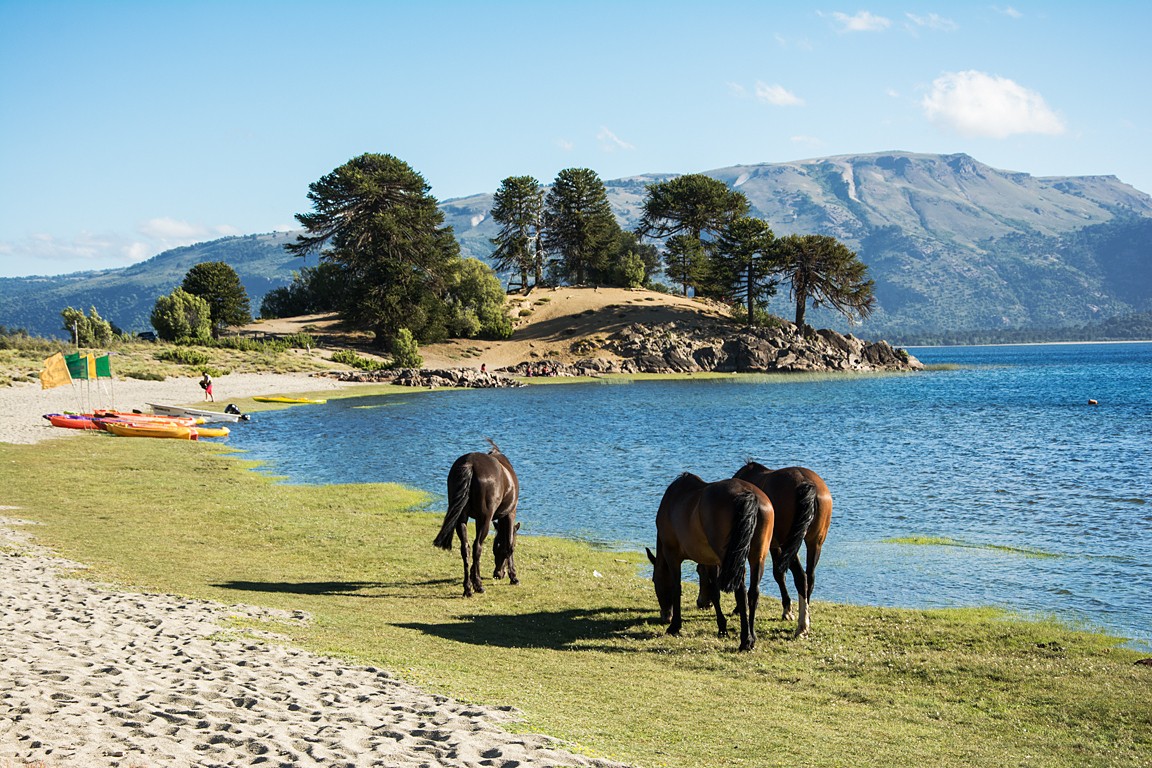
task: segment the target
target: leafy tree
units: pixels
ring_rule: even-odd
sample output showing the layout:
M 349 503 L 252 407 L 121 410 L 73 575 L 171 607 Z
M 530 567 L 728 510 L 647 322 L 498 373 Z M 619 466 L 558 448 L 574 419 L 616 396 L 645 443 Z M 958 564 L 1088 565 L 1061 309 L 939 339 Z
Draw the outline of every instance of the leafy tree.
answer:
M 391 344 L 394 368 L 422 368 L 423 360 L 418 351 L 419 347 L 417 342 L 410 330 L 402 327 L 398 331 Z
M 263 318 L 275 318 L 338 311 L 348 295 L 348 281 L 344 271 L 337 263 L 325 262 L 315 267 L 304 267 L 293 275 L 292 284 L 273 289 L 263 296 L 259 315 Z
M 660 261 L 658 249 L 654 245 L 641 243 L 636 233 L 621 229 L 618 233 L 615 246 L 609 256 L 607 263 L 591 277 L 599 283 L 607 285 L 634 288 L 640 287 L 648 283 L 650 275 L 658 269 Z
M 764 220 L 748 216 L 743 216 L 731 221 L 720 234 L 716 246 L 716 262 L 724 282 L 729 285 L 734 298 L 746 307 L 748 326 L 756 325 L 756 308 L 764 308 L 768 298 L 775 294 L 776 283 L 770 278 L 776 269 L 775 256 L 775 237 L 770 227 Z
M 691 238 L 700 244 L 704 258 L 712 258 L 712 243 L 731 221 L 748 213 L 750 206 L 743 193 L 729 189 L 723 182 L 701 174 L 690 174 L 648 185 L 641 220 L 636 230 L 638 236 L 656 239 L 665 239 L 678 236 Z M 699 292 L 708 295 L 723 294 L 724 286 L 706 281 L 708 273 L 701 269 L 692 269 L 697 275 L 691 285 Z M 690 249 L 681 241 L 678 252 L 670 254 L 680 272 L 684 272 L 683 260 L 688 257 L 697 258 L 698 249 Z M 687 283 L 679 279 L 686 293 Z
M 160 338 L 170 341 L 191 342 L 205 342 L 211 338 L 211 311 L 207 301 L 200 297 L 189 293 L 178 287 L 171 295 L 158 297 L 151 315 L 151 323 Z
M 199 263 L 187 272 L 181 286 L 184 291 L 202 298 L 208 302 L 211 314 L 212 337 L 217 337 L 225 327 L 243 325 L 252 322 L 249 297 L 236 271 L 228 263 L 221 261 Z
M 814 306 L 830 306 L 850 320 L 865 319 L 870 315 L 875 303 L 874 281 L 866 278 L 867 268 L 848 247 L 831 236 L 817 235 L 790 235 L 778 240 L 779 270 L 791 284 L 790 295 L 795 301 L 795 325 L 805 332 L 804 316 L 807 303 L 810 299 Z
M 689 288 L 696 288 L 705 283 L 710 272 L 708 259 L 702 241 L 690 235 L 678 234 L 668 238 L 665 243 L 665 270 L 669 278 L 676 284 L 681 286 L 683 295 L 687 296 Z
M 543 280 L 543 248 L 541 240 L 544 216 L 544 192 L 539 182 L 531 176 L 506 177 L 501 183 L 500 189 L 495 193 L 490 216 L 501 226 L 497 236 L 490 241 L 497 247 L 492 256 L 498 268 L 519 273 L 522 290 L 526 293 L 530 290 L 528 274 L 532 273 L 538 286 Z
M 63 327 L 74 340 L 78 347 L 94 348 L 108 346 L 112 341 L 116 333 L 110 322 L 102 318 L 93 305 L 86 316 L 82 310 L 67 307 L 61 312 Z
M 462 259 L 450 289 L 451 302 L 454 310 L 449 330 L 453 336 L 472 338 L 479 336 L 491 339 L 508 339 L 512 333 L 512 324 L 505 308 L 505 294 L 500 281 L 490 266 L 476 259 Z
M 365 154 L 351 160 L 312 184 L 308 195 L 314 211 L 295 216 L 306 231 L 285 248 L 297 256 L 319 251 L 321 260 L 342 266 L 348 281 L 348 299 L 339 310 L 348 322 L 374 330 L 378 343 L 386 344 L 403 326 L 421 341 L 437 341 L 445 336 L 449 309 L 446 303 L 446 288 L 460 259 L 458 245 L 423 177 L 398 158 L 385 154 Z
M 547 196 L 545 204 L 545 245 L 553 252 L 559 255 L 557 270 L 560 277 L 576 284 L 584 284 L 588 278 L 604 270 L 617 239 L 620 228 L 612 212 L 603 183 L 594 171 L 584 168 L 569 168 L 560 172 Z

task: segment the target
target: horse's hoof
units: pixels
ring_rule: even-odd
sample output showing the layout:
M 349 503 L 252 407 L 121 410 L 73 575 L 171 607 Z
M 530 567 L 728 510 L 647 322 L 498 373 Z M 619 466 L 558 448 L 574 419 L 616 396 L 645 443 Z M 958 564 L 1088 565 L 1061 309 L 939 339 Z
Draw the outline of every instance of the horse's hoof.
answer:
M 792 621 L 795 617 L 792 611 L 788 610 L 783 613 L 781 617 L 781 621 L 788 622 Z
M 518 585 L 520 582 L 519 578 L 513 577 L 508 582 L 512 585 Z
M 741 652 L 750 652 L 754 649 L 754 644 L 750 643 L 742 643 L 738 650 Z
M 723 630 L 719 630 L 717 636 L 720 638 L 724 638 L 728 637 L 729 632 L 725 629 Z

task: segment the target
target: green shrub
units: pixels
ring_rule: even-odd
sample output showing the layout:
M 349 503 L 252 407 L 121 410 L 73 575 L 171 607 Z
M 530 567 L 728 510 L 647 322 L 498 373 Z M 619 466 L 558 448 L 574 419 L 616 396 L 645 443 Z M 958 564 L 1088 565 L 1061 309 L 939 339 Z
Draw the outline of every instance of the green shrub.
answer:
M 350 350 L 341 349 L 333 353 L 331 359 L 335 362 L 339 363 L 362 370 L 371 371 L 384 369 L 388 367 L 388 363 L 363 357 Z
M 309 333 L 303 332 L 283 336 L 280 340 L 290 348 L 310 350 L 317 346 L 315 338 Z
M 393 360 L 392 367 L 397 368 L 420 368 L 423 364 L 423 357 L 419 355 L 417 342 L 410 330 L 406 328 L 400 328 L 392 343 Z
M 157 359 L 162 361 L 197 367 L 205 366 L 209 363 L 209 358 L 207 354 L 191 348 L 178 346 L 161 352 L 156 355 Z

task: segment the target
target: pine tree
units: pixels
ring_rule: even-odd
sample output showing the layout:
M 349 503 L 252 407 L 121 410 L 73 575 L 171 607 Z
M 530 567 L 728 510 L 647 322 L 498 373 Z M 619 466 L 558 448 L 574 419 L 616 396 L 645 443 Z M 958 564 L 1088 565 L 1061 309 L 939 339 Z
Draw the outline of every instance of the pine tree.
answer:
M 416 339 L 426 342 L 444 339 L 450 310 L 446 303 L 448 284 L 460 259 L 459 246 L 424 178 L 399 158 L 384 154 L 365 154 L 351 160 L 309 186 L 313 212 L 296 215 L 306 231 L 285 249 L 300 256 L 319 251 L 322 259 L 342 265 L 351 293 L 341 313 L 349 323 L 374 329 L 378 344 L 389 346 L 400 328 L 408 328 Z
M 526 293 L 530 290 L 529 275 L 535 277 L 535 285 L 543 281 L 543 251 L 540 241 L 543 227 L 544 211 L 544 192 L 539 182 L 531 176 L 506 177 L 494 196 L 491 217 L 501 226 L 497 236 L 490 241 L 496 246 L 493 256 L 497 269 L 508 270 L 519 273 L 522 290 Z
M 584 284 L 589 277 L 604 269 L 615 246 L 620 228 L 612 212 L 603 182 L 593 170 L 582 168 L 569 168 L 560 172 L 547 196 L 545 207 L 545 245 L 560 258 L 556 267 L 561 278 L 578 285 Z
M 875 302 L 874 281 L 866 278 L 867 268 L 848 247 L 831 236 L 817 235 L 790 235 L 779 240 L 779 270 L 791 284 L 790 296 L 795 300 L 795 324 L 802 331 L 806 331 L 804 320 L 806 305 L 811 299 L 813 306 L 830 306 L 850 320 L 865 319 L 870 315 Z

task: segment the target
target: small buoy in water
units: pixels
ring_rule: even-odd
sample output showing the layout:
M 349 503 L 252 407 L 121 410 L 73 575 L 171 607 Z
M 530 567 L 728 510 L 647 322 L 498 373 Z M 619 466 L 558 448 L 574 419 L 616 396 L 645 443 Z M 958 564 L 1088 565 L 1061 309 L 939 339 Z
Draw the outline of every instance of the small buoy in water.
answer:
M 1088 402 L 1089 405 L 1097 405 L 1098 403 L 1099 402 L 1095 399 L 1089 399 Z

